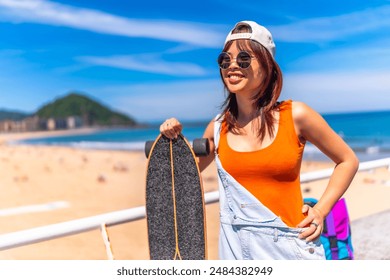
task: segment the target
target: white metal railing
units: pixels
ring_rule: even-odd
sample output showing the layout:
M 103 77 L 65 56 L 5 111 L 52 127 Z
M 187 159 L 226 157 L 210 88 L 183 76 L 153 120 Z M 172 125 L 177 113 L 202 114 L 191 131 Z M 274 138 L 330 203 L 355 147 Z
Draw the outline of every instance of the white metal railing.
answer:
M 145 218 L 145 206 L 112 212 L 90 217 L 54 224 L 0 235 L 0 250 L 4 250 L 49 240 L 79 233 L 98 229 L 103 226 L 112 226 L 134 221 Z M 333 168 L 325 169 L 301 174 L 301 183 L 306 183 L 327 178 L 332 174 Z M 390 172 L 390 158 L 383 159 L 365 162 L 364 162 L 359 165 L 359 171 L 365 171 L 387 166 Z M 218 202 L 219 198 L 219 194 L 218 191 L 205 193 L 205 202 L 206 204 Z

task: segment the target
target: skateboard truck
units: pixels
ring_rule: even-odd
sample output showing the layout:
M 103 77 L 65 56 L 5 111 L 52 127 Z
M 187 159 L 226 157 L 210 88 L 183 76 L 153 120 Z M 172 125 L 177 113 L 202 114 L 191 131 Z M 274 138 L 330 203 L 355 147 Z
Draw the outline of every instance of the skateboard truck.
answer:
M 210 148 L 208 139 L 206 138 L 197 138 L 195 139 L 194 139 L 192 144 L 192 148 L 194 152 L 197 157 L 208 156 L 210 152 Z M 153 146 L 154 142 L 153 140 L 150 140 L 145 142 L 145 146 L 144 151 L 145 151 L 145 155 L 148 159 L 151 150 Z

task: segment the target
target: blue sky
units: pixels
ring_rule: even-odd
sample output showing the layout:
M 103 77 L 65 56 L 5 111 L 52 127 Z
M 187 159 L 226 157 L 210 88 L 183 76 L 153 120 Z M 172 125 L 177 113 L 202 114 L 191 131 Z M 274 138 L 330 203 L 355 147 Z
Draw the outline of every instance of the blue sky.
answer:
M 376 110 L 390 110 L 390 1 L 363 0 L 347 1 L 261 1 L 257 0 L 243 1 L 218 0 L 196 1 L 55 0 L 0 0 L 0 108 L 32 112 L 44 104 L 73 91 L 84 93 L 116 110 L 126 113 L 143 122 L 161 120 L 174 116 L 182 120 L 201 120 L 210 119 L 217 113 L 224 98 L 216 60 L 228 32 L 239 20 L 253 20 L 265 26 L 272 32 L 276 45 L 276 58 L 284 74 L 284 86 L 281 98 L 303 101 L 321 113 Z

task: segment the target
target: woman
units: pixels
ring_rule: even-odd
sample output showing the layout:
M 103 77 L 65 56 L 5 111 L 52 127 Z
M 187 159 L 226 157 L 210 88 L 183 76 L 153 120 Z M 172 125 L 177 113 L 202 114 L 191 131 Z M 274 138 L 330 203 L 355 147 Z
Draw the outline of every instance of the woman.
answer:
M 266 28 L 251 21 L 238 22 L 227 36 L 222 53 L 218 57 L 221 78 L 228 94 L 222 113 L 207 126 L 204 136 L 209 139 L 211 151 L 209 157 L 199 158 L 199 166 L 202 171 L 215 159 L 219 176 L 220 194 L 220 222 L 219 254 L 221 259 L 324 259 L 324 253 L 319 237 L 323 229 L 323 221 L 333 206 L 348 188 L 358 168 L 358 161 L 354 153 L 346 144 L 328 125 L 320 115 L 303 103 L 292 101 L 277 102 L 282 88 L 282 74 L 274 58 L 275 46 L 270 33 Z M 334 171 L 324 192 L 316 205 L 312 207 L 303 204 L 299 177 L 303 150 L 307 140 L 315 145 L 335 163 Z M 183 128 L 178 119 L 172 118 L 163 123 L 160 128 L 161 133 L 170 138 L 176 138 Z

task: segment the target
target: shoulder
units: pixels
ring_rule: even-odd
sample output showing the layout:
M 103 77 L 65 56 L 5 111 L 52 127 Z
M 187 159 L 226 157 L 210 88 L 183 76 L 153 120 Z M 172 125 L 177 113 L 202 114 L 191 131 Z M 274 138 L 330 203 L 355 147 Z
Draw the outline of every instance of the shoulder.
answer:
M 292 101 L 291 104 L 293 118 L 295 122 L 300 123 L 306 122 L 311 120 L 314 117 L 318 117 L 319 115 L 316 111 L 309 106 L 303 102 L 297 101 Z
M 294 123 L 300 134 L 305 135 L 315 133 L 319 133 L 319 131 L 323 131 L 324 129 L 328 129 L 328 125 L 321 115 L 309 106 L 303 102 L 293 101 L 292 104 L 292 114 Z
M 292 116 L 295 122 L 296 121 L 303 120 L 310 115 L 313 110 L 307 105 L 304 103 L 299 101 L 287 100 L 283 100 L 285 101 L 278 102 L 276 105 L 279 111 L 283 112 L 284 111 L 291 111 Z
M 211 120 L 207 125 L 206 129 L 205 129 L 203 137 L 208 137 L 206 138 L 213 139 L 214 137 L 214 130 L 215 122 L 218 121 L 218 115 L 217 117 Z

